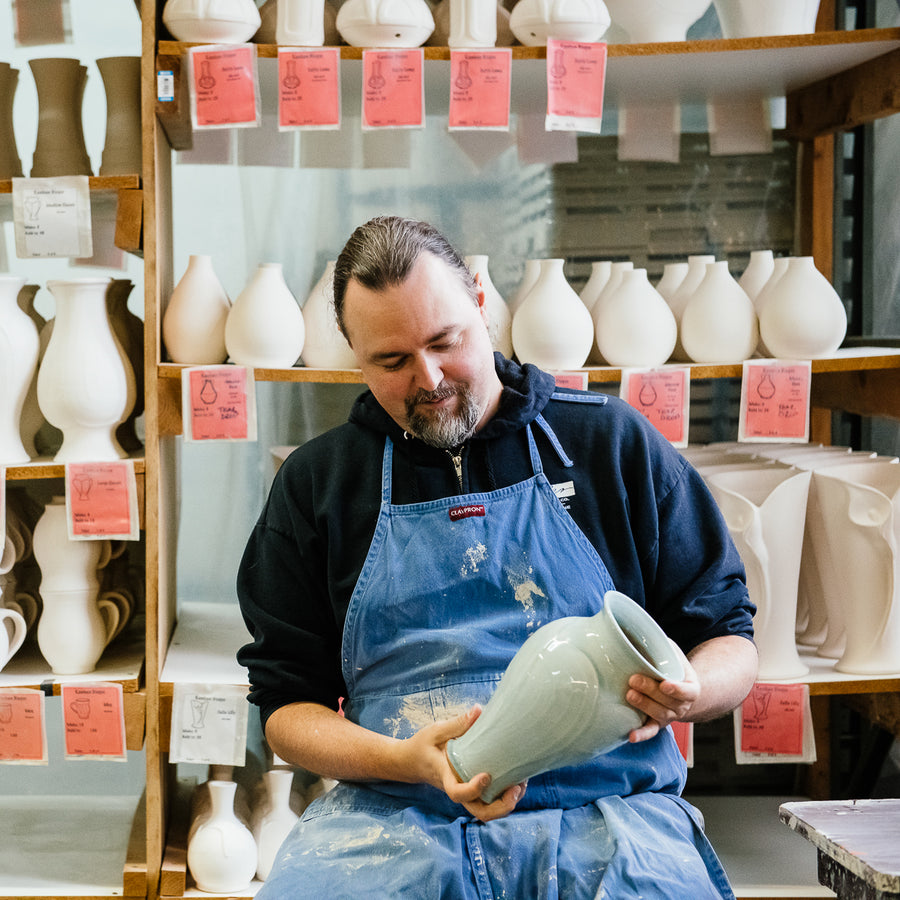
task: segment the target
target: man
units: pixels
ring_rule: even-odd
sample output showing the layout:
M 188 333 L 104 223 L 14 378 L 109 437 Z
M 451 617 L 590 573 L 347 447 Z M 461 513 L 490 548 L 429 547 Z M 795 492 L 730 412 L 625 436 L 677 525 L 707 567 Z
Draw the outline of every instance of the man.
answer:
M 723 872 L 687 804 L 679 798 L 686 772 L 667 724 L 710 719 L 735 708 L 749 691 L 757 671 L 751 613 L 741 564 L 717 509 L 697 474 L 639 414 L 615 399 L 588 392 L 557 391 L 552 376 L 492 354 L 484 316 L 484 295 L 453 248 L 428 224 L 384 216 L 357 228 L 337 260 L 334 277 L 335 312 L 370 389 L 357 400 L 348 423 L 304 445 L 285 460 L 247 548 L 237 580 L 242 609 L 254 641 L 240 650 L 271 748 L 286 761 L 341 783 L 311 807 L 285 843 L 259 897 L 571 898 L 606 897 L 732 897 Z M 507 789 L 489 805 L 481 801 L 485 774 L 460 784 L 444 753 L 445 743 L 470 728 L 516 650 L 540 625 L 565 615 L 591 616 L 613 586 L 643 605 L 689 656 L 686 678 L 677 684 L 633 676 L 626 700 L 648 717 L 626 745 L 580 766 L 558 769 Z

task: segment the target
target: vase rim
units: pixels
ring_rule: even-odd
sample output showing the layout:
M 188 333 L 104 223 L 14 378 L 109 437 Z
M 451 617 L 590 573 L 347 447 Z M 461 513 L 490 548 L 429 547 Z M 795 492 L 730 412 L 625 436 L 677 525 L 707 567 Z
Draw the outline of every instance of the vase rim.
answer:
M 80 285 L 111 284 L 113 280 L 111 277 L 91 276 L 80 277 L 61 279 L 51 279 L 46 282 L 47 287 L 52 290 L 53 286 L 64 285 Z

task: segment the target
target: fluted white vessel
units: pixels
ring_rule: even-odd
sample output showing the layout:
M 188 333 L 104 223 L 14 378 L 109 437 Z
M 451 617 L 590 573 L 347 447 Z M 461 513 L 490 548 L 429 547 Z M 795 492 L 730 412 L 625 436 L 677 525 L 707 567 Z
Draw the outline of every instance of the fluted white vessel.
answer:
M 31 318 L 18 306 L 18 296 L 26 281 L 24 277 L 0 274 L 0 464 L 11 465 L 28 462 L 30 457 L 22 441 L 21 421 L 27 395 L 37 367 L 39 352 L 39 337 L 37 328 Z

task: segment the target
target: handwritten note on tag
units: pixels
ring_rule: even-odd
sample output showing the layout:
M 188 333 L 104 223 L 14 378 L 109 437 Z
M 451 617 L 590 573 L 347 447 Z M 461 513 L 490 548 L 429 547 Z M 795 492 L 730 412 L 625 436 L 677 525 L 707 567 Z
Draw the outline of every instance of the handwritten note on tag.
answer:
M 601 129 L 607 54 L 607 45 L 603 43 L 583 43 L 551 39 L 547 40 L 547 82 L 548 100 L 545 130 L 578 131 L 600 133 Z
M 184 437 L 185 441 L 216 440 L 256 440 L 255 383 L 252 370 L 238 366 L 222 365 L 216 366 L 190 367 L 182 371 L 182 383 Z
M 48 764 L 46 734 L 44 723 L 44 695 L 42 691 L 31 689 L 0 689 L 0 759 L 5 763 Z
M 685 366 L 648 369 L 622 369 L 621 396 L 634 408 L 643 414 L 675 447 L 686 447 L 688 443 L 690 368 Z
M 248 714 L 249 705 L 246 699 L 247 688 L 242 686 L 188 684 L 174 683 L 170 745 L 170 762 L 219 764 L 243 766 L 245 761 Z
M 809 700 L 809 688 L 808 684 L 757 683 L 743 703 L 735 712 L 736 759 L 740 763 L 767 762 L 783 760 L 802 762 L 815 762 L 815 744 Z
M 114 462 L 66 463 L 66 499 L 70 540 L 110 538 L 125 540 L 139 540 L 139 530 L 136 479 L 133 460 L 123 460 Z
M 61 688 L 65 737 L 65 752 L 67 758 L 80 757 L 126 759 L 123 693 L 121 684 L 95 683 L 91 684 L 64 684 Z
M 743 441 L 764 441 L 807 442 L 809 435 L 809 424 L 811 369 L 811 361 L 761 360 L 746 360 L 743 365 L 738 440 Z
M 362 123 L 362 130 L 378 128 L 420 128 L 424 126 L 424 52 L 420 49 L 363 50 Z
M 500 49 L 489 51 L 474 51 L 450 50 L 451 64 L 449 122 L 449 130 L 478 129 L 509 131 L 511 68 L 511 49 Z
M 339 129 L 341 122 L 340 71 L 340 51 L 338 47 L 309 49 L 278 49 L 279 111 L 278 115 L 279 129 Z
M 258 126 L 260 119 L 259 94 L 256 45 L 251 44 L 191 48 L 189 52 L 189 90 L 191 102 L 192 123 L 195 129 Z

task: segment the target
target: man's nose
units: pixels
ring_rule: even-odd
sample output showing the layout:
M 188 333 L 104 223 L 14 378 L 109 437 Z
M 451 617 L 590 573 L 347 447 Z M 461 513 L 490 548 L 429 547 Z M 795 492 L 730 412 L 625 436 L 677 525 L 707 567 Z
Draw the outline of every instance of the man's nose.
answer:
M 436 390 L 443 380 L 443 373 L 442 368 L 437 358 L 429 354 L 424 354 L 417 358 L 415 374 L 416 388 L 427 391 L 432 391 Z

